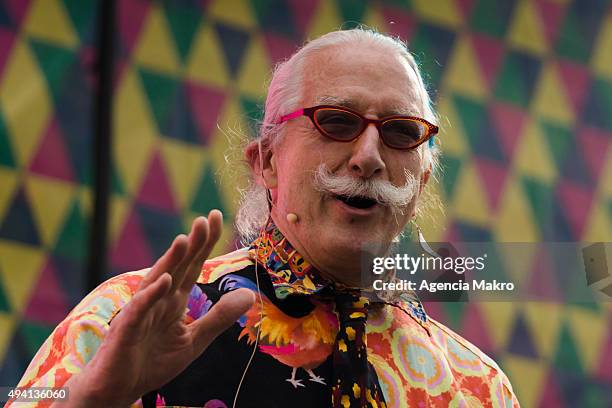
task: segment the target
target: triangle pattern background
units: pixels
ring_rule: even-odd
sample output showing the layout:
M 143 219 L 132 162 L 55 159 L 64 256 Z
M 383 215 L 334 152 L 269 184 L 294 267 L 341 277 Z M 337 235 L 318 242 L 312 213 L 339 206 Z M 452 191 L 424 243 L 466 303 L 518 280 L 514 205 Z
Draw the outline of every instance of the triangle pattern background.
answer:
M 178 233 L 188 230 L 191 220 L 215 207 L 223 210 L 226 224 L 217 255 L 233 248 L 237 241 L 232 224 L 238 197 L 236 186 L 242 186 L 239 143 L 256 135 L 265 96 L 265 79 L 275 64 L 290 56 L 303 41 L 323 32 L 364 23 L 405 40 L 419 62 L 440 115 L 442 131 L 438 139 L 443 152 L 437 191 L 447 211 L 418 222 L 430 241 L 452 240 L 535 243 L 540 242 L 612 242 L 612 23 L 612 3 L 605 1 L 516 0 L 499 2 L 484 0 L 413 1 L 283 0 L 220 0 L 192 1 L 118 0 L 115 57 L 112 183 L 107 276 L 151 265 Z M 39 344 L 85 294 L 93 197 L 92 177 L 98 10 L 102 0 L 31 0 L 0 3 L 0 350 L 0 384 L 15 385 Z M 608 305 L 562 303 L 576 289 L 558 284 L 548 269 L 555 261 L 544 256 L 527 265 L 521 278 L 547 302 L 430 303 L 426 310 L 490 354 L 508 374 L 523 406 L 611 406 L 612 309 Z M 28 100 L 15 101 L 25 80 L 30 84 Z

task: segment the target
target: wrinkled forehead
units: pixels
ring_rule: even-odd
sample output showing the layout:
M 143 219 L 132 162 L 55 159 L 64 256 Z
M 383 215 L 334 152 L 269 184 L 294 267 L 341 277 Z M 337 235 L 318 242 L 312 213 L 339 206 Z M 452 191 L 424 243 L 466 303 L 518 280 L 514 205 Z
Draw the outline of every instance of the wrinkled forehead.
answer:
M 362 47 L 354 46 L 349 47 L 335 45 L 312 53 L 306 59 L 303 68 L 302 106 L 311 106 L 323 104 L 330 104 L 343 106 L 362 112 L 369 109 L 375 110 L 377 114 L 386 116 L 395 115 L 421 115 L 423 111 L 423 103 L 416 73 L 405 58 L 389 47 L 368 45 Z

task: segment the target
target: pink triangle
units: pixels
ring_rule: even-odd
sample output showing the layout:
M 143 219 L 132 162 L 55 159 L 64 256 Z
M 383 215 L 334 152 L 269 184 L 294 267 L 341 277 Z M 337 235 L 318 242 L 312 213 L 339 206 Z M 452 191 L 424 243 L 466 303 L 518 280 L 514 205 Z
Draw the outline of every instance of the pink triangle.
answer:
M 413 16 L 400 9 L 390 6 L 382 7 L 382 13 L 387 24 L 386 25 L 388 34 L 399 37 L 404 41 L 409 41 L 413 36 L 416 26 L 416 22 Z
M 98 51 L 94 47 L 85 45 L 80 48 L 79 54 L 79 59 L 82 70 L 84 72 L 85 78 L 90 90 L 97 90 L 97 78 L 98 74 L 94 68 L 96 66 L 97 62 Z
M 298 48 L 297 44 L 288 39 L 287 38 L 270 33 L 265 33 L 263 39 L 264 37 L 264 42 L 269 59 L 272 65 L 279 63 L 289 58 Z
M 495 351 L 489 335 L 489 329 L 483 320 L 481 311 L 479 310 L 478 303 L 470 302 L 467 305 L 462 318 L 462 328 L 461 335 L 463 336 L 487 354 L 491 354 Z
M 586 66 L 581 65 L 565 60 L 558 60 L 558 67 L 562 82 L 565 86 L 566 93 L 573 108 L 576 113 L 582 112 L 583 105 L 585 101 L 590 81 L 590 75 Z
M 457 0 L 457 4 L 461 13 L 463 17 L 464 21 L 467 21 L 471 15 L 474 4 L 474 0 Z
M 471 39 L 475 53 L 485 79 L 490 87 L 492 87 L 497 76 L 504 54 L 504 46 L 502 42 L 498 40 L 479 34 L 473 34 Z
M 432 302 L 424 302 L 423 307 L 427 315 L 438 321 L 442 322 L 447 321 L 447 317 L 444 311 L 442 306 L 442 302 L 430 301 Z
M 28 10 L 31 3 L 30 0 L 6 0 L 5 3 L 6 3 L 5 7 L 10 14 L 15 23 L 15 26 L 21 26 L 23 20 L 26 15 Z
M 119 1 L 118 10 L 118 30 L 125 48 L 126 54 L 130 54 L 140 34 L 143 23 L 148 16 L 151 6 L 150 2 L 147 0 L 130 0 L 128 1 Z
M 0 27 L 0 77 L 2 76 L 6 63 L 8 59 L 13 46 L 15 37 L 14 33 L 8 30 L 4 27 Z
M 305 39 L 306 35 L 309 30 L 312 18 L 315 12 L 319 6 L 319 0 L 289 0 L 288 4 L 292 11 L 292 15 L 301 35 L 301 37 Z
M 566 6 L 562 5 L 557 2 L 549 0 L 536 0 L 535 5 L 544 29 L 544 34 L 546 38 L 547 42 L 550 46 L 556 44 L 557 37 L 561 23 L 563 22 L 566 10 Z
M 58 281 L 56 272 L 50 258 L 47 258 L 47 263 L 40 275 L 35 285 L 32 296 L 29 301 L 24 315 L 26 319 L 40 323 L 55 325 L 61 321 L 68 313 L 69 307 L 62 288 Z
M 39 145 L 37 152 L 30 164 L 29 171 L 43 175 L 70 181 L 74 181 L 74 176 L 63 137 L 57 121 L 52 119 Z
M 224 92 L 203 86 L 188 81 L 185 82 L 186 92 L 188 96 L 193 118 L 199 132 L 199 138 L 204 145 L 208 145 L 214 129 L 219 119 L 219 115 L 224 105 L 225 96 Z
M 563 298 L 561 293 L 557 284 L 558 279 L 555 278 L 554 267 L 554 263 L 550 257 L 551 255 L 545 248 L 544 244 L 542 249 L 538 251 L 538 255 L 534 259 L 533 264 L 529 270 L 528 282 L 529 282 L 527 289 L 528 291 L 529 300 L 549 302 L 562 302 Z
M 518 107 L 509 104 L 498 102 L 494 102 L 489 105 L 490 112 L 490 116 L 497 131 L 500 144 L 504 151 L 506 158 L 510 161 L 513 156 L 516 145 L 521 136 L 525 122 L 526 113 Z
M 608 334 L 607 339 L 599 352 L 599 366 L 596 372 L 597 378 L 603 381 L 608 383 L 612 383 L 612 324 L 608 320 Z
M 541 392 L 538 407 L 549 408 L 547 407 L 564 408 L 565 406 L 563 394 L 562 394 L 555 376 L 554 372 L 551 368 L 549 371 L 547 380 Z
M 606 153 L 611 145 L 612 137 L 612 133 L 606 132 L 602 130 L 590 127 L 583 127 L 578 130 L 577 135 L 577 140 L 579 148 L 582 150 L 585 160 L 587 166 L 593 179 L 597 180 L 605 163 Z
M 505 182 L 508 171 L 507 167 L 485 158 L 474 158 L 474 161 L 479 171 L 480 179 L 482 180 L 488 200 L 489 207 L 495 211 L 498 207 L 502 191 L 505 185 Z
M 462 242 L 463 240 L 458 227 L 457 226 L 455 222 L 452 223 L 452 224 L 447 230 L 444 236 L 444 238 L 442 242 Z
M 137 202 L 159 209 L 171 211 L 175 211 L 176 207 L 173 196 L 163 163 L 159 154 L 159 152 L 155 152 L 152 157 L 150 162 L 149 167 L 137 198 Z
M 571 227 L 575 238 L 578 239 L 582 236 L 585 222 L 590 211 L 593 196 L 593 192 L 568 180 L 561 180 L 557 186 L 557 197 L 560 201 L 559 206 L 565 214 L 566 219 Z
M 140 221 L 133 207 L 123 226 L 123 229 L 112 251 L 112 269 L 125 271 L 136 270 L 146 267 L 151 266 L 153 262 L 153 258 L 150 250 L 147 244 L 147 239 L 143 233 Z

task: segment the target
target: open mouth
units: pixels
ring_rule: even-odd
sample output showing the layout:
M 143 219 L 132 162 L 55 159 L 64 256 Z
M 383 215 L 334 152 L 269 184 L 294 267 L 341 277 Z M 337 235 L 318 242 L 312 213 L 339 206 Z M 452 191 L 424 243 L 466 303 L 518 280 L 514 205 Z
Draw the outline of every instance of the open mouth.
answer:
M 367 197 L 359 196 L 340 196 L 342 195 L 334 197 L 349 206 L 360 209 L 367 209 L 372 207 L 378 203 L 375 200 Z

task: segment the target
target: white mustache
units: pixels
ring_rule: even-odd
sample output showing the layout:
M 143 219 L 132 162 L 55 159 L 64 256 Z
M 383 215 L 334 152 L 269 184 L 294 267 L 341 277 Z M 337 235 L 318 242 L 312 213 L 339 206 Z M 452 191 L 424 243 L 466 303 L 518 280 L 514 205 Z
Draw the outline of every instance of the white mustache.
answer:
M 403 213 L 402 209 L 407 206 L 411 202 L 418 190 L 419 184 L 416 178 L 406 169 L 404 171 L 406 181 L 403 186 L 396 186 L 386 180 L 375 178 L 364 179 L 359 177 L 335 175 L 322 163 L 314 174 L 314 187 L 317 191 L 331 195 L 335 195 L 351 197 L 359 196 L 371 199 L 382 205 L 390 207 L 394 213 Z

